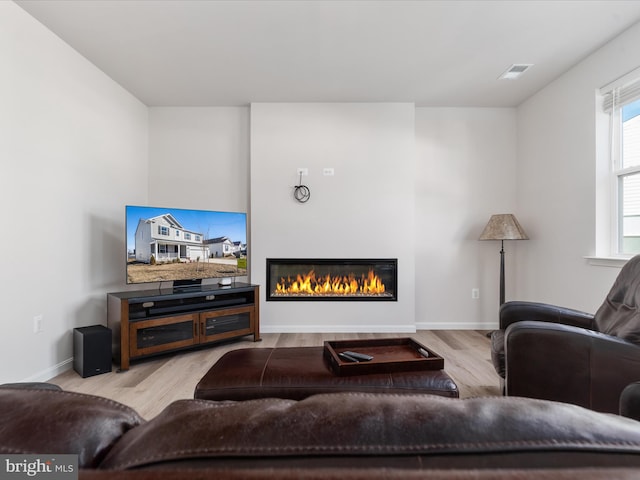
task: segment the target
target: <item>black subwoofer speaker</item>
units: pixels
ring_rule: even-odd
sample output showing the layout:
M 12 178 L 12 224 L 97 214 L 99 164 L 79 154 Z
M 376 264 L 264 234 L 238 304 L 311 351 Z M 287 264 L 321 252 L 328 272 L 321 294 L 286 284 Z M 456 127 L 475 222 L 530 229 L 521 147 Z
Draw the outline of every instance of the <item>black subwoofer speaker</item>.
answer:
M 84 378 L 112 371 L 112 333 L 111 329 L 98 325 L 85 327 L 75 328 L 73 332 L 74 358 L 73 362 L 75 371 Z

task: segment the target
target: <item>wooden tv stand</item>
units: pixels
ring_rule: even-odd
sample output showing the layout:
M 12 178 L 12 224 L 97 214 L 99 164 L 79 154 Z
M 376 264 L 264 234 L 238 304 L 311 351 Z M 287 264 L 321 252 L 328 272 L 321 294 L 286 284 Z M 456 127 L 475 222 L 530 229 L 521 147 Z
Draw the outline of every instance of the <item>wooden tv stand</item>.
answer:
M 107 293 L 107 323 L 113 334 L 112 341 L 114 362 L 120 365 L 120 370 L 128 370 L 132 360 L 160 353 L 191 348 L 220 341 L 253 334 L 255 342 L 260 340 L 259 327 L 259 286 L 245 283 L 234 282 L 231 286 L 205 285 L 192 289 L 178 290 L 143 290 Z

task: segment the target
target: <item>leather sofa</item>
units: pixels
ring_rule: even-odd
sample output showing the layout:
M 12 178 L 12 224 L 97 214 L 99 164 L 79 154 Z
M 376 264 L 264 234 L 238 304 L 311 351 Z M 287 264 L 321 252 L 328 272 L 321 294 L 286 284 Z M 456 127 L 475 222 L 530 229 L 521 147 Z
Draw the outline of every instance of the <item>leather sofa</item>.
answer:
M 11 386 L 0 388 L 0 454 L 77 454 L 81 478 L 92 479 L 318 479 L 495 479 L 636 478 L 640 467 L 640 422 L 622 416 L 599 413 L 569 404 L 514 397 L 452 399 L 439 396 L 351 393 L 321 394 L 301 400 L 270 398 L 240 401 L 180 400 L 171 404 L 156 417 L 146 421 L 130 408 L 106 398 L 60 390 Z M 638 416 L 640 383 L 626 393 L 624 408 L 630 416 Z
M 626 386 L 640 379 L 640 256 L 636 256 L 625 264 L 600 308 L 593 314 L 559 306 L 536 302 L 514 301 L 502 304 L 499 314 L 499 329 L 491 333 L 491 353 L 494 367 L 501 378 L 505 395 L 529 397 L 570 403 L 603 412 L 616 413 L 619 407 L 620 395 Z

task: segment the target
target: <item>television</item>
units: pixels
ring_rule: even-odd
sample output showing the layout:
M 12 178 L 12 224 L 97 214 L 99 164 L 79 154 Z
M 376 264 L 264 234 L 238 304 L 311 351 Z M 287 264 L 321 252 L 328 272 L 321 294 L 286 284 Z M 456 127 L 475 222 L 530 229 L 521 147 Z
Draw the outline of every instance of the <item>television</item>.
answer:
M 188 288 L 198 287 L 205 279 L 217 279 L 221 285 L 230 285 L 235 278 L 247 275 L 247 214 L 240 212 L 216 211 L 127 205 L 125 209 L 126 239 L 126 274 L 127 284 L 140 284 L 156 282 L 173 282 L 173 288 Z

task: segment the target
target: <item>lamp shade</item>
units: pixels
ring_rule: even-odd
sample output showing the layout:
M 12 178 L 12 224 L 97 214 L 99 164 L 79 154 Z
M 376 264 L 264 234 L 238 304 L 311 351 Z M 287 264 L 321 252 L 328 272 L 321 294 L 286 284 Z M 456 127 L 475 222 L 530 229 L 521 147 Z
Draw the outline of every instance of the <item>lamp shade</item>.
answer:
M 513 214 L 495 214 L 497 215 L 492 215 L 479 238 L 479 240 L 527 240 L 528 237 L 519 223 Z

